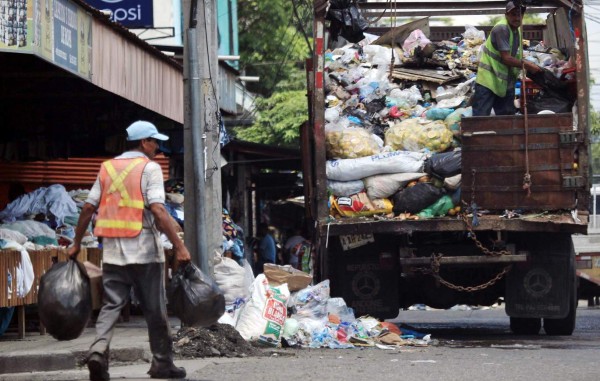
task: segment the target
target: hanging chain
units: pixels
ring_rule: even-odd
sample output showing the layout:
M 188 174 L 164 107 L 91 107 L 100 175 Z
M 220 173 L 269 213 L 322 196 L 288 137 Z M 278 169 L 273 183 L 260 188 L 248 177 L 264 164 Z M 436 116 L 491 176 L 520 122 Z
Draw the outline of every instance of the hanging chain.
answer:
M 440 265 L 440 259 L 444 256 L 441 254 L 431 254 L 431 268 L 415 268 L 414 270 L 422 273 L 431 275 L 440 283 L 448 288 L 463 292 L 476 292 L 487 288 L 495 284 L 507 274 L 513 266 L 511 264 L 505 267 L 497 274 L 488 281 L 475 286 L 464 286 L 456 285 L 444 279 L 439 275 Z
M 512 264 L 506 266 L 498 273 L 488 281 L 475 286 L 463 286 L 454 284 L 442 278 L 439 272 L 441 266 L 440 261 L 444 254 L 432 254 L 430 268 L 418 267 L 412 269 L 414 270 L 432 276 L 441 284 L 451 289 L 462 292 L 474 292 L 482 290 L 492 286 L 505 276 L 512 268 Z

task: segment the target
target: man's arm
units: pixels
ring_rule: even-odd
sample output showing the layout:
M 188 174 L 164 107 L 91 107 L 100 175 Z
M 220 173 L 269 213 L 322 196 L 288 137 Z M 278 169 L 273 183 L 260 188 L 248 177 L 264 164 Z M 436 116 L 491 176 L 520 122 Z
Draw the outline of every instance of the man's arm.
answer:
M 80 251 L 81 247 L 81 242 L 84 234 L 91 220 L 93 215 L 98 208 L 92 204 L 85 202 L 80 215 L 78 221 L 75 231 L 75 236 L 73 240 L 73 244 L 68 248 L 67 253 L 71 259 L 76 259 Z
M 500 51 L 502 63 L 510 67 L 521 68 L 521 64 L 523 63 L 527 71 L 534 74 L 540 72 L 542 69 L 537 65 L 527 60 L 520 60 L 510 55 L 509 51 Z
M 172 224 L 171 225 L 170 217 L 166 209 L 162 203 L 150 203 L 150 209 L 154 217 L 158 230 L 165 234 L 172 244 L 175 251 L 176 257 L 179 262 L 187 262 L 191 260 L 190 254 L 183 242 L 179 237 Z

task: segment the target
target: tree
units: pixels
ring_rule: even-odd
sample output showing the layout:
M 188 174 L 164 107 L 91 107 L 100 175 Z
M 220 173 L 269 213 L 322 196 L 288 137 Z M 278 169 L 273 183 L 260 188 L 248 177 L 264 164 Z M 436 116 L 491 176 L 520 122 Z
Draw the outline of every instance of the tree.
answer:
M 308 36 L 310 29 L 312 13 L 312 4 L 305 1 L 293 0 L 291 8 L 289 0 L 238 0 L 240 59 L 241 70 L 248 76 L 259 76 L 261 80 L 257 83 L 248 83 L 247 88 L 251 91 L 266 97 L 270 97 L 280 81 L 290 78 L 290 74 L 298 64 L 303 62 L 309 54 L 311 48 Z
M 308 114 L 308 108 L 305 90 L 285 90 L 275 92 L 270 98 L 257 98 L 256 105 L 259 112 L 256 121 L 251 127 L 245 128 L 238 127 L 234 129 L 237 138 L 247 141 L 271 145 L 297 148 L 299 145 L 299 128 L 302 123 L 306 121 Z

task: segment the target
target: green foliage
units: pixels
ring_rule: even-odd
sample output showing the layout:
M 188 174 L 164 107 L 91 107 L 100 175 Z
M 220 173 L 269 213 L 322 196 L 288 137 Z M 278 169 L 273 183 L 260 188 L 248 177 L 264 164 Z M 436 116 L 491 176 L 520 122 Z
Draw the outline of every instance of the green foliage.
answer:
M 591 108 L 590 113 L 590 132 L 592 136 L 597 137 L 597 139 L 600 139 L 600 112 L 592 110 Z
M 306 34 L 310 32 L 312 9 L 308 7 L 308 3 L 302 8 L 296 7 L 296 12 L 287 0 L 238 0 L 238 9 L 240 60 L 241 69 L 244 74 L 250 76 L 259 76 L 261 80 L 257 83 L 248 83 L 247 88 L 251 91 L 267 97 L 271 95 L 280 81 L 290 79 L 290 74 L 298 64 L 303 62 L 309 55 L 311 41 Z
M 237 138 L 243 140 L 258 143 L 278 146 L 293 147 L 299 147 L 299 128 L 301 124 L 305 122 L 308 116 L 308 104 L 305 90 L 286 90 L 275 92 L 270 98 L 258 98 L 256 102 L 258 113 L 256 122 L 250 127 L 246 128 L 238 127 L 233 130 Z

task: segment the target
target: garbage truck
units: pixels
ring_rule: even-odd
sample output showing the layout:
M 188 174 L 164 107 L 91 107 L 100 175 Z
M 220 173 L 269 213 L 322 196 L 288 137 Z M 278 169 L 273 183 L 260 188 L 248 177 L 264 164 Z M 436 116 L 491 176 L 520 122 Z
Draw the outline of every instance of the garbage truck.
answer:
M 314 248 L 314 271 L 317 278 L 330 280 L 332 294 L 343 298 L 358 316 L 368 314 L 382 319 L 398 317 L 399 310 L 418 304 L 443 309 L 459 304 L 489 306 L 503 300 L 513 334 L 538 334 L 571 335 L 576 325 L 577 283 L 572 234 L 587 234 L 590 180 L 589 121 L 589 81 L 586 31 L 582 1 L 567 0 L 518 2 L 543 23 L 520 27 L 524 58 L 532 61 L 552 75 L 547 84 L 520 74 L 515 86 L 515 115 L 470 116 L 469 111 L 480 51 L 493 25 L 446 26 L 434 20 L 440 16 L 474 24 L 477 19 L 499 20 L 504 17 L 506 1 L 414 1 L 390 2 L 314 1 L 314 45 L 307 71 L 309 118 L 301 133 L 306 214 Z

